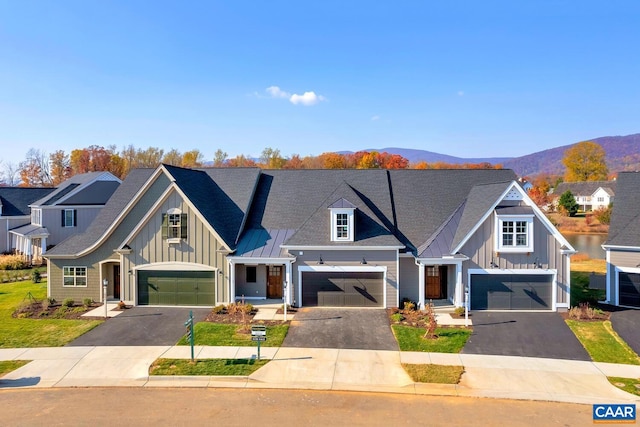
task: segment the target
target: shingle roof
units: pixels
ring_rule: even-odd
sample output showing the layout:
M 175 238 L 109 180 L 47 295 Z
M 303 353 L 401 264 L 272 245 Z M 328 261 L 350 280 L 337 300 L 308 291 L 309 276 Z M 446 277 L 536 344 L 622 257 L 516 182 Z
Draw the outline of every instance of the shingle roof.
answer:
M 561 195 L 567 191 L 570 191 L 575 196 L 591 196 L 598 188 L 602 187 L 610 195 L 614 195 L 616 191 L 617 181 L 588 181 L 584 182 L 565 182 L 558 184 L 553 194 Z
M 617 180 L 617 192 L 615 202 L 613 205 L 608 237 L 605 243 L 607 245 L 640 247 L 640 197 L 638 197 L 638 190 L 640 187 L 640 172 L 619 172 Z
M 47 255 L 52 255 L 56 256 L 65 255 L 74 255 L 86 249 L 95 243 L 108 229 L 112 225 L 123 210 L 153 173 L 156 169 L 134 169 L 129 172 L 126 178 L 113 194 L 85 232 L 71 237 L 63 241 L 47 252 Z
M 62 183 L 50 194 L 32 203 L 32 205 L 52 205 L 60 199 L 81 185 L 89 183 L 101 175 L 105 174 L 107 172 L 87 172 L 89 173 L 78 174 L 71 177 Z
M 24 236 L 49 236 L 50 233 L 48 232 L 47 228 L 32 224 L 29 224 L 22 226 L 9 230 L 13 233 Z
M 95 181 L 82 190 L 63 201 L 60 205 L 64 205 L 68 206 L 73 205 L 104 205 L 121 183 L 117 181 Z
M 2 208 L 1 213 L 1 217 L 14 216 L 19 216 L 30 215 L 30 210 L 29 205 L 33 204 L 33 202 L 46 196 L 55 190 L 54 188 L 38 188 L 16 187 L 0 187 L 0 204 Z

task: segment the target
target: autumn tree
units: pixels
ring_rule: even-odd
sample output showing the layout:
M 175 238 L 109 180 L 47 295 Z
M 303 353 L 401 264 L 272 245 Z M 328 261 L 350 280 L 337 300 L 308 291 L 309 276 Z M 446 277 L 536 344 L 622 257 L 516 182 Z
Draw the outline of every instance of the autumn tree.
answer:
M 345 157 L 339 153 L 331 152 L 327 152 L 317 156 L 321 163 L 321 168 L 326 169 L 344 169 L 346 166 Z
M 286 169 L 302 169 L 304 168 L 304 164 L 302 160 L 298 154 L 293 154 L 291 158 L 287 160 L 283 168 Z
M 182 162 L 182 159 L 183 155 L 176 149 L 172 149 L 165 154 L 164 155 L 162 159 L 162 163 L 174 166 L 180 166 Z
M 241 155 L 238 155 L 234 158 L 228 160 L 227 163 L 229 167 L 253 167 L 257 166 L 255 161 L 244 155 L 240 154 Z
M 49 155 L 51 177 L 53 186 L 57 186 L 64 181 L 72 176 L 73 174 L 70 164 L 70 160 L 68 155 L 62 150 L 58 150 Z
M 194 168 L 201 167 L 203 163 L 204 156 L 198 149 L 194 149 L 184 153 L 182 157 L 181 166 L 187 168 Z
M 267 147 L 262 151 L 260 159 L 262 164 L 267 168 L 272 169 L 281 169 L 284 165 L 286 161 L 281 155 L 279 149 L 272 149 L 271 147 Z
M 42 151 L 32 148 L 27 153 L 26 160 L 19 164 L 19 171 L 21 186 L 32 187 L 48 187 L 53 185 L 50 173 L 49 162 L 49 157 Z
M 1 174 L 0 175 L 0 179 L 4 185 L 11 186 L 11 187 L 16 186 L 20 182 L 19 177 L 20 175 L 19 170 L 19 166 L 14 163 L 8 162 L 3 165 Z
M 215 167 L 221 167 L 225 165 L 225 161 L 227 160 L 228 156 L 228 154 L 221 149 L 217 149 L 215 153 L 214 154 L 213 162 Z
M 607 179 L 608 171 L 606 163 L 606 154 L 602 146 L 594 142 L 588 141 L 576 144 L 565 151 L 565 155 L 562 162 L 566 168 L 565 177 L 565 182 L 595 181 Z

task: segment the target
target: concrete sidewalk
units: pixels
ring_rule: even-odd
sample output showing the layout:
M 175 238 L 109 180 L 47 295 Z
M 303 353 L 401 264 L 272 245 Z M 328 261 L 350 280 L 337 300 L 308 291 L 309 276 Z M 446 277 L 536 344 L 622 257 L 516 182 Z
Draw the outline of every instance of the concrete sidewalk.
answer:
M 278 388 L 295 389 L 342 390 L 415 394 L 469 396 L 582 403 L 582 404 L 640 402 L 640 398 L 621 391 L 608 382 L 607 375 L 640 379 L 640 366 L 609 364 L 579 361 L 503 356 L 388 351 L 261 347 L 261 357 L 273 361 L 247 377 L 157 377 L 148 375 L 148 367 L 157 358 L 190 358 L 190 347 L 185 346 L 119 347 L 77 347 L 14 349 L 0 349 L 0 360 L 32 360 L 28 364 L 0 378 L 0 388 L 25 387 L 80 387 L 103 386 Z M 413 382 L 402 368 L 401 363 L 409 363 L 464 366 L 465 372 L 459 385 L 422 384 Z M 256 347 L 210 347 L 196 346 L 194 354 L 195 358 L 256 358 Z

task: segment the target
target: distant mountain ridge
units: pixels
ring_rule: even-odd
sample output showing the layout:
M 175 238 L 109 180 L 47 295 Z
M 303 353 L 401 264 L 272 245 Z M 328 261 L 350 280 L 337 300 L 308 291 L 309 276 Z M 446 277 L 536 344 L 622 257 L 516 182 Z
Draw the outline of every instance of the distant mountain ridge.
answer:
M 565 168 L 562 162 L 565 151 L 579 142 L 549 149 L 518 157 L 484 158 L 463 158 L 417 149 L 412 149 L 393 147 L 374 149 L 365 149 L 359 151 L 371 151 L 386 152 L 403 156 L 413 163 L 424 161 L 428 163 L 443 162 L 452 164 L 479 163 L 487 162 L 494 165 L 499 164 L 506 168 L 512 169 L 520 176 L 534 176 L 542 173 L 563 175 Z M 606 161 L 610 172 L 616 172 L 634 170 L 640 170 L 640 133 L 623 136 L 608 136 L 585 140 L 595 142 L 602 146 L 606 154 Z M 341 151 L 340 154 L 354 153 L 350 151 Z

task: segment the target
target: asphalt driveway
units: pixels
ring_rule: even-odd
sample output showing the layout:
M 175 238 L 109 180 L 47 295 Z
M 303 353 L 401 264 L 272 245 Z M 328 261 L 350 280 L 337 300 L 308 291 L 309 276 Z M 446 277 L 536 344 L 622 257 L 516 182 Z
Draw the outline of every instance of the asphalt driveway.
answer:
M 202 321 L 210 311 L 210 308 L 158 307 L 144 307 L 138 306 L 126 310 L 116 317 L 110 318 L 102 324 L 71 342 L 67 346 L 140 346 L 173 345 L 185 334 L 184 322 L 189 318 L 189 310 L 193 310 L 194 322 Z
M 610 318 L 613 328 L 618 334 L 636 353 L 640 355 L 640 310 L 630 309 L 620 309 L 620 310 L 612 312 Z
M 386 310 L 380 309 L 324 308 L 302 308 L 297 311 L 282 346 L 290 347 L 349 349 L 384 350 L 398 351 L 398 346 L 390 326 Z
M 468 354 L 479 354 L 579 360 L 587 361 L 591 360 L 587 352 L 566 324 L 559 313 L 503 312 L 493 312 L 475 311 L 472 314 L 473 332 L 461 353 Z

